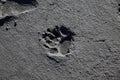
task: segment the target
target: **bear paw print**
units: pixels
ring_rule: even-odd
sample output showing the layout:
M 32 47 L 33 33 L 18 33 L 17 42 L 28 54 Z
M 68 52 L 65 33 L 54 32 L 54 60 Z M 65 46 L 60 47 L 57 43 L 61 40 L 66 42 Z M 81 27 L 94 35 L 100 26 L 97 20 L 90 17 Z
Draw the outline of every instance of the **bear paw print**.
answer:
M 61 25 L 63 26 L 58 27 L 60 26 L 55 26 L 55 28 L 48 28 L 47 31 L 45 31 L 42 35 L 42 39 L 44 48 L 47 50 L 47 55 L 49 56 L 53 56 L 58 57 L 56 56 L 60 57 L 64 57 L 69 54 L 70 54 L 70 48 L 71 42 L 75 39 L 72 37 L 76 34 L 70 30 L 71 29 L 64 27 L 66 26 Z

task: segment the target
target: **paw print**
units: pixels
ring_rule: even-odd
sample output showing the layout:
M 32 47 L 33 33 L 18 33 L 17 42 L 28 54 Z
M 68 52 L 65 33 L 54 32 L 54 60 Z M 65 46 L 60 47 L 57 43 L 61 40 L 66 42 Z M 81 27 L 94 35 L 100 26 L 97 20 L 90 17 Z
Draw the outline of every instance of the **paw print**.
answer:
M 27 12 L 34 11 L 32 10 L 36 9 L 37 5 L 38 7 L 38 2 L 35 0 L 0 0 L 0 19 L 3 19 L 10 16 L 14 16 L 14 17 Z
M 76 34 L 70 30 L 71 29 L 64 27 L 66 26 L 61 25 L 63 26 L 58 27 L 60 26 L 56 26 L 53 28 L 48 28 L 47 31 L 45 31 L 42 35 L 42 39 L 44 48 L 48 51 L 47 52 L 48 56 L 63 57 L 64 57 L 69 54 L 70 54 L 70 48 L 71 42 L 75 39 L 72 37 Z

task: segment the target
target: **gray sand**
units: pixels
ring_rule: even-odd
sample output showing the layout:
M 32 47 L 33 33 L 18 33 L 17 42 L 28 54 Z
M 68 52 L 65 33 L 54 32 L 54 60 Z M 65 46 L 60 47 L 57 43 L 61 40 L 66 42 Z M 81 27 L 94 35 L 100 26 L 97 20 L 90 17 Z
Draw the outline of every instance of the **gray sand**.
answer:
M 3 23 L 0 22 L 1 26 L 0 27 L 0 80 L 120 80 L 120 14 L 118 11 L 119 5 L 118 7 L 119 0 L 37 0 L 38 4 L 34 10 L 23 13 L 23 8 L 19 15 L 11 14 L 6 15 L 9 16 L 15 16 L 16 18 Z M 70 45 L 67 43 L 59 44 L 62 45 L 62 49 L 59 49 L 66 54 L 67 50 L 65 49 L 70 49 L 70 54 L 63 56 L 52 56 L 48 55 L 50 49 L 46 49 L 43 45 L 44 45 L 42 35 L 48 28 L 52 29 L 57 25 L 63 25 L 68 28 L 75 33 L 74 40 L 69 43 Z M 34 9 L 32 5 L 28 5 L 24 6 L 19 4 L 21 6 L 25 7 L 25 11 L 26 10 Z M 18 12 L 20 8 L 17 3 L 18 8 Z

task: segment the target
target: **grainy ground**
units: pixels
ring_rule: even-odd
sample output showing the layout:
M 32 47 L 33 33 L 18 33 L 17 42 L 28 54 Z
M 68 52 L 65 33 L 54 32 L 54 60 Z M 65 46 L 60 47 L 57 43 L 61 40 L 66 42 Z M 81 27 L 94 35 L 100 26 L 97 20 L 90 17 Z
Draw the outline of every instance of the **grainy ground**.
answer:
M 39 4 L 36 10 L 29 12 L 28 13 L 19 15 L 17 18 L 7 23 L 0 27 L 0 80 L 120 80 L 120 16 L 118 10 L 118 6 L 119 0 L 36 0 Z M 57 63 L 53 60 L 47 57 L 46 54 L 47 53 L 45 50 L 42 46 L 39 40 L 41 38 L 41 34 L 48 28 L 52 28 L 56 25 L 64 25 L 69 28 L 77 34 L 74 37 L 75 41 L 72 42 L 72 50 L 70 55 L 66 57 L 67 58 L 62 61 L 58 63 Z

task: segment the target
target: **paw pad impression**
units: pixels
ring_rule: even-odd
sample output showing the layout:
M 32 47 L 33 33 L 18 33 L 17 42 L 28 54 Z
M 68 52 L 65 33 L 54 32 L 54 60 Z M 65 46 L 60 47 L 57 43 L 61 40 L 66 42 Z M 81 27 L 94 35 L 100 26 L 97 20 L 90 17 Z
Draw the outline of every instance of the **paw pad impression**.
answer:
M 66 26 L 61 25 L 63 26 L 58 27 L 60 26 L 56 26 L 53 28 L 48 28 L 47 31 L 45 31 L 42 35 L 42 39 L 44 48 L 47 50 L 47 55 L 50 57 L 64 57 L 69 54 L 70 54 L 70 50 L 71 42 L 75 39 L 72 37 L 76 34 L 70 30 L 71 29 L 64 27 Z

